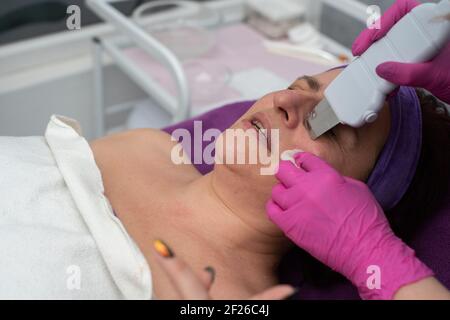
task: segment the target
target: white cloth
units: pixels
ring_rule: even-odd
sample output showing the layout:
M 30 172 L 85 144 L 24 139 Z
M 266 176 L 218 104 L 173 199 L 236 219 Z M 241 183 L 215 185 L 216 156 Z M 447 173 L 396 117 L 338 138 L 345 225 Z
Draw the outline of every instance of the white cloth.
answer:
M 88 143 L 82 136 L 77 122 L 66 117 L 52 116 L 46 130 L 45 137 L 0 137 L 0 299 L 151 299 L 152 281 L 149 267 L 144 257 L 119 220 L 115 216 L 105 195 L 101 176 Z

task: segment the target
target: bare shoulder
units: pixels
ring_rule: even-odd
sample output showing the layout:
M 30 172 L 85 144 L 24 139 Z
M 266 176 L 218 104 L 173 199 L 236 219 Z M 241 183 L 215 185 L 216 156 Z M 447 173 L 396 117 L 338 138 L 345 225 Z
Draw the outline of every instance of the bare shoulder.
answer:
M 156 129 L 145 128 L 143 129 L 138 129 L 130 130 L 106 136 L 91 142 L 91 147 L 104 149 L 105 148 L 118 148 L 116 147 L 132 150 L 146 145 L 150 145 L 153 147 L 163 147 L 169 144 L 173 146 L 176 142 L 171 141 L 171 136 L 164 132 Z
M 170 155 L 169 151 L 176 146 L 176 142 L 172 141 L 170 135 L 161 131 L 153 129 L 136 129 L 110 135 L 91 142 L 91 147 L 97 160 L 98 157 L 100 161 L 104 160 L 116 162 L 123 161 L 129 162 L 132 161 L 135 165 L 138 162 L 150 160 L 156 161 L 157 159 L 162 160 Z
M 150 175 L 154 178 L 161 175 L 167 180 L 173 175 L 179 179 L 196 172 L 195 168 L 191 165 L 187 165 L 177 166 L 171 159 L 172 150 L 177 147 L 178 143 L 172 140 L 170 135 L 162 131 L 154 129 L 136 129 L 107 136 L 91 142 L 91 148 L 93 151 L 95 159 L 102 172 L 111 176 L 126 174 L 129 178 L 132 174 L 137 177 L 143 177 Z

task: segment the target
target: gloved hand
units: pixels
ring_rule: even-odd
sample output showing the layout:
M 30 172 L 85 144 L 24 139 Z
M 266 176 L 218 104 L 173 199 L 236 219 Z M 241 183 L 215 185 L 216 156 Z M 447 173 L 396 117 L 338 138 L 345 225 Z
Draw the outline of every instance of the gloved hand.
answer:
M 342 176 L 324 161 L 309 153 L 299 153 L 294 157 L 299 169 L 290 162 L 282 161 L 276 176 L 281 183 L 276 185 L 272 192 L 272 199 L 268 202 L 266 207 L 270 220 L 280 227 L 289 239 L 320 261 L 349 279 L 357 287 L 362 299 L 392 299 L 396 291 L 402 286 L 433 275 L 433 272 L 415 257 L 415 252 L 394 235 L 381 208 L 366 185 L 359 181 Z M 370 289 L 367 283 L 376 278 L 370 278 L 373 266 L 379 270 L 381 288 L 377 289 Z
M 450 42 L 432 61 L 421 63 L 412 64 L 393 62 L 387 62 L 378 66 L 376 70 L 379 76 L 394 84 L 407 86 L 424 88 L 446 103 L 450 103 Z M 353 44 L 352 51 L 355 56 L 360 56 L 376 41 L 385 36 L 388 32 L 400 19 L 421 3 L 415 0 L 397 0 L 386 12 L 381 18 L 381 29 L 366 29 L 360 34 Z

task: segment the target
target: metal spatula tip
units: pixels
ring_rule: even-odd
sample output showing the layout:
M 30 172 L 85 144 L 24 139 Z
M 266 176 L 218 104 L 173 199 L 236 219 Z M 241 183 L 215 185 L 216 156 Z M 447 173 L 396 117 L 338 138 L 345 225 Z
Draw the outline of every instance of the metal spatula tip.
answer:
M 316 140 L 321 136 L 340 123 L 340 122 L 337 116 L 326 99 L 323 99 L 316 107 L 306 120 L 305 125 L 308 130 L 311 139 Z

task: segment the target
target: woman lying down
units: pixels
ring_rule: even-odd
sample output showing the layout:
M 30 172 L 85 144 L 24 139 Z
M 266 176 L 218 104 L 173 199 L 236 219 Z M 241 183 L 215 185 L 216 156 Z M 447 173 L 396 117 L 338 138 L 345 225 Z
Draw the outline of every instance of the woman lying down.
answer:
M 217 164 L 212 172 L 203 176 L 191 165 L 175 165 L 171 159 L 171 152 L 176 144 L 168 134 L 156 130 L 144 129 L 115 134 L 89 143 L 79 134 L 79 128 L 73 120 L 52 116 L 44 137 L 0 138 L 0 156 L 2 201 L 0 207 L 0 298 L 113 299 L 175 299 L 184 298 L 245 299 L 253 297 L 265 299 L 282 299 L 292 294 L 293 287 L 279 284 L 277 267 L 286 253 L 294 247 L 291 234 L 283 232 L 267 215 L 266 204 L 272 196 L 272 189 L 281 179 L 292 179 L 297 172 L 288 177 L 260 174 L 261 165 Z M 305 170 L 314 170 L 315 163 L 320 163 L 318 172 L 371 183 L 373 192 L 384 209 L 392 211 L 402 198 L 415 194 L 408 202 L 426 201 L 430 191 L 421 185 L 443 185 L 449 181 L 449 174 L 435 174 L 436 158 L 449 162 L 449 117 L 435 113 L 435 102 L 423 96 L 419 99 L 415 90 L 403 87 L 386 105 L 375 123 L 356 129 L 340 125 L 315 141 L 310 139 L 303 120 L 323 97 L 323 90 L 342 70 L 336 69 L 311 77 L 303 77 L 295 81 L 289 89 L 269 94 L 259 100 L 231 127 L 245 129 L 257 119 L 273 129 L 279 129 L 281 151 L 299 149 L 304 150 Z M 448 297 L 448 292 L 433 276 L 433 272 L 416 259 L 402 265 L 407 291 L 401 290 L 373 297 L 383 298 Z M 321 259 L 319 245 L 303 248 L 354 282 L 363 297 L 372 298 L 365 294 L 355 270 L 362 261 L 362 253 L 336 251 L 355 265 L 337 266 L 338 259 Z M 390 175 L 386 152 L 392 155 L 399 151 L 411 153 L 395 158 L 396 166 L 395 191 L 391 190 L 383 173 Z M 331 228 L 325 220 L 320 224 L 308 223 L 306 236 L 320 242 Z M 346 224 L 347 237 L 333 234 L 335 241 L 347 241 L 348 247 L 361 230 Z M 374 234 L 379 224 L 389 232 L 383 216 L 379 216 L 366 227 Z M 420 126 L 424 126 L 423 144 L 431 137 L 442 137 L 434 142 L 436 146 L 420 147 L 422 138 Z M 327 183 L 333 183 L 326 175 L 322 182 L 311 180 L 311 191 L 319 183 L 327 190 Z M 445 196 L 443 189 L 432 194 L 437 204 Z M 321 208 L 336 201 L 331 194 L 329 200 L 310 207 Z M 403 248 L 404 259 L 415 259 L 413 253 Z M 306 226 L 292 218 L 294 231 Z M 365 197 L 367 192 L 361 183 L 355 191 Z M 329 257 L 343 244 L 339 243 L 329 249 Z M 282 162 L 281 167 L 292 166 L 287 170 L 298 170 L 293 164 Z M 413 212 L 407 212 L 412 221 L 420 221 Z M 396 261 L 392 254 L 384 253 L 384 258 Z M 379 192 L 380 186 L 389 190 Z M 253 152 L 248 149 L 239 152 Z

